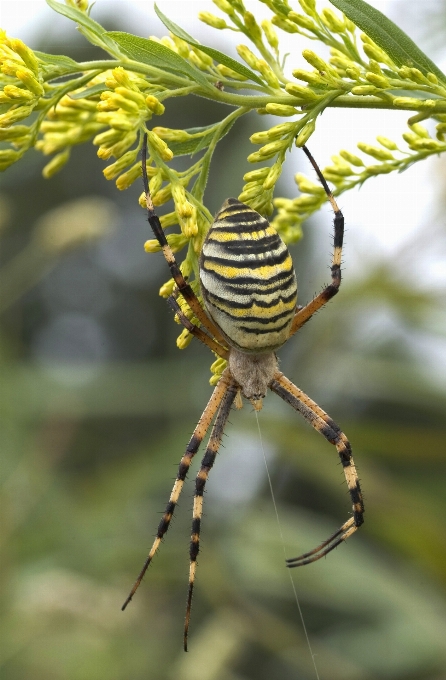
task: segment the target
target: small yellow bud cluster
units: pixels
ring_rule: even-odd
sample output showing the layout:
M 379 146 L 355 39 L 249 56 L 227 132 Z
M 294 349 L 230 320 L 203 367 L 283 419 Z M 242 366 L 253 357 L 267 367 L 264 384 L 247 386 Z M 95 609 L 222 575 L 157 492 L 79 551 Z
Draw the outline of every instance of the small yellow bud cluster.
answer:
M 190 239 L 198 234 L 197 213 L 196 208 L 187 200 L 184 186 L 179 181 L 171 184 L 172 195 L 175 205 L 175 210 L 181 229 L 182 234 L 188 239 Z
M 209 381 L 211 386 L 215 386 L 219 381 L 223 372 L 227 366 L 227 360 L 219 357 L 211 366 L 210 368 L 212 375 Z
M 401 135 L 411 150 L 417 152 L 424 151 L 441 153 L 440 152 L 445 152 L 446 146 L 442 138 L 442 132 L 446 130 L 446 126 L 444 122 L 437 125 L 437 139 L 433 139 L 425 127 L 418 123 L 413 123 L 408 125 L 412 132 Z
M 0 92 L 0 104 L 2 112 L 0 116 L 1 141 L 10 142 L 13 148 L 0 150 L 0 171 L 5 169 L 20 158 L 26 150 L 31 142 L 32 137 L 30 128 L 24 125 L 13 125 L 27 118 L 38 104 L 45 92 L 41 75 L 39 69 L 39 63 L 33 51 L 20 40 L 13 38 L 8 38 L 4 32 L 0 37 L 0 70 L 5 76 L 2 80 L 4 85 Z
M 273 89 L 280 89 L 280 83 L 276 75 L 270 66 L 262 59 L 257 58 L 251 50 L 246 45 L 238 45 L 236 48 L 239 55 L 246 63 L 249 67 L 258 72 L 259 72 L 268 86 Z
M 99 123 L 108 125 L 109 129 L 95 136 L 93 143 L 99 147 L 98 156 L 103 159 L 116 158 L 116 162 L 104 169 L 104 176 L 108 179 L 116 179 L 117 188 L 121 190 L 127 189 L 140 175 L 140 163 L 136 162 L 138 149 L 129 150 L 135 141 L 142 125 L 154 115 L 163 115 L 164 107 L 157 97 L 142 91 L 150 88 L 149 83 L 139 77 L 135 77 L 123 68 L 119 67 L 113 70 L 105 80 L 105 84 L 109 89 L 101 93 L 100 100 L 96 105 L 97 109 L 96 118 Z M 163 160 L 170 160 L 173 155 L 165 142 L 155 134 L 149 133 L 149 140 L 153 147 Z

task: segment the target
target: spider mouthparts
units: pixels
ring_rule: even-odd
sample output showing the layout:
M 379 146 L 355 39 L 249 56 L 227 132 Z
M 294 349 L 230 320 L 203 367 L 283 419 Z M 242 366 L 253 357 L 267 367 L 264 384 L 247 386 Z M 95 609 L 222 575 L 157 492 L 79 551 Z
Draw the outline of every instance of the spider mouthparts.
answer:
M 252 405 L 253 406 L 255 411 L 259 411 L 262 409 L 263 403 L 263 401 L 260 397 L 260 399 L 252 399 L 250 400 Z

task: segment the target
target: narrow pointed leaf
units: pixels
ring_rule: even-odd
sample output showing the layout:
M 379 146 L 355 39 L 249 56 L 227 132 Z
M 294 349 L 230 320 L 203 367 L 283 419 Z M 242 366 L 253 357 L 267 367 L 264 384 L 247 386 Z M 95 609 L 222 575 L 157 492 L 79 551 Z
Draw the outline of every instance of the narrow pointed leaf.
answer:
M 383 14 L 363 0 L 330 0 L 331 4 L 341 11 L 357 26 L 373 40 L 379 47 L 385 51 L 398 66 L 405 66 L 418 68 L 423 74 L 434 73 L 441 82 L 446 83 L 446 76 L 419 48 L 405 32 Z
M 113 31 L 106 34 L 118 45 L 121 51 L 132 59 L 154 67 L 165 69 L 178 75 L 187 77 L 206 89 L 212 88 L 212 85 L 201 71 L 175 52 L 162 44 L 152 40 L 135 36 L 126 32 Z
M 169 31 L 179 38 L 183 40 L 209 56 L 219 63 L 224 65 L 241 75 L 263 86 L 264 82 L 251 70 L 239 62 L 216 49 L 202 45 L 179 26 L 165 16 L 155 3 L 155 11 L 160 19 Z
M 88 32 L 88 37 L 91 42 L 102 47 L 107 47 L 112 49 L 116 47 L 111 40 L 107 37 L 105 29 L 98 23 L 92 19 L 85 13 L 76 8 L 54 0 L 46 0 L 46 2 L 53 10 L 77 23 Z

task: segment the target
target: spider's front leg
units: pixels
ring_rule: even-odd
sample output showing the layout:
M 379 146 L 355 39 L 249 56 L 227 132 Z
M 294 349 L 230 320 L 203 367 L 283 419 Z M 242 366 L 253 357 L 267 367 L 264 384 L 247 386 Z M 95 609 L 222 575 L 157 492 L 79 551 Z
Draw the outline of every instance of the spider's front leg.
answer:
M 346 436 L 328 415 L 312 400 L 281 373 L 278 371 L 269 385 L 270 389 L 288 403 L 297 411 L 323 436 L 336 447 L 342 464 L 353 508 L 353 516 L 346 522 L 330 537 L 314 549 L 295 558 L 287 559 L 287 566 L 291 568 L 311 563 L 326 555 L 343 542 L 357 530 L 363 522 L 364 507 L 359 480 L 353 459 L 350 444 Z

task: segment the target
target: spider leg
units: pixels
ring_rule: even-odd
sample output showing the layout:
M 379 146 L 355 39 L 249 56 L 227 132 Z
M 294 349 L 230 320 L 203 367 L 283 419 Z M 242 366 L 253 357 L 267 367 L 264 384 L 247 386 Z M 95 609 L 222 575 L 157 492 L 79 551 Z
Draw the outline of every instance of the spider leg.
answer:
M 337 449 L 344 472 L 353 507 L 353 516 L 346 522 L 335 533 L 313 550 L 295 558 L 287 559 L 287 567 L 293 567 L 301 566 L 315 561 L 326 555 L 343 542 L 359 528 L 363 522 L 364 507 L 360 485 L 352 456 L 350 443 L 345 435 L 329 416 L 312 400 L 281 373 L 277 372 L 269 386 L 271 390 L 292 406 L 295 410 L 301 413 L 305 419 Z
M 149 190 L 147 171 L 147 134 L 145 134 L 142 149 L 142 172 L 144 188 L 146 199 L 148 221 L 156 238 L 161 246 L 163 254 L 170 269 L 172 277 L 177 285 L 179 291 L 203 326 L 220 342 L 224 344 L 224 339 L 219 329 L 206 314 L 190 285 L 184 277 L 177 263 L 173 252 L 167 240 L 159 219 L 155 211 Z
M 223 347 L 209 336 L 197 326 L 188 319 L 182 311 L 174 295 L 171 295 L 167 301 L 170 306 L 178 317 L 181 323 L 187 330 L 204 344 L 208 346 L 214 353 L 223 358 L 228 359 L 229 353 L 227 349 Z
M 228 377 L 229 373 L 226 369 L 214 390 L 208 403 L 194 431 L 184 454 L 180 462 L 176 479 L 165 511 L 159 524 L 156 536 L 151 549 L 147 558 L 130 593 L 122 606 L 123 611 L 132 599 L 142 580 L 154 556 L 158 549 L 162 539 L 169 528 L 172 517 L 180 495 L 192 460 L 198 449 L 226 393 L 228 385 Z
M 295 333 L 310 319 L 312 315 L 338 293 L 341 282 L 341 267 L 342 251 L 344 231 L 344 217 L 335 200 L 329 188 L 327 183 L 315 161 L 307 148 L 304 145 L 302 148 L 313 166 L 332 206 L 334 213 L 334 248 L 331 269 L 331 276 L 332 282 L 318 295 L 309 303 L 302 308 L 297 310 L 292 323 L 289 338 Z
M 193 516 L 190 549 L 190 561 L 189 584 L 184 631 L 184 650 L 187 651 L 188 635 L 193 591 L 195 579 L 197 562 L 196 562 L 199 551 L 200 533 L 201 521 L 203 505 L 203 497 L 205 485 L 219 449 L 224 428 L 226 424 L 230 411 L 238 390 L 238 385 L 233 381 L 227 385 L 225 394 L 223 398 L 211 433 L 206 451 L 202 460 L 201 466 L 196 478 L 196 482 L 193 509 Z

